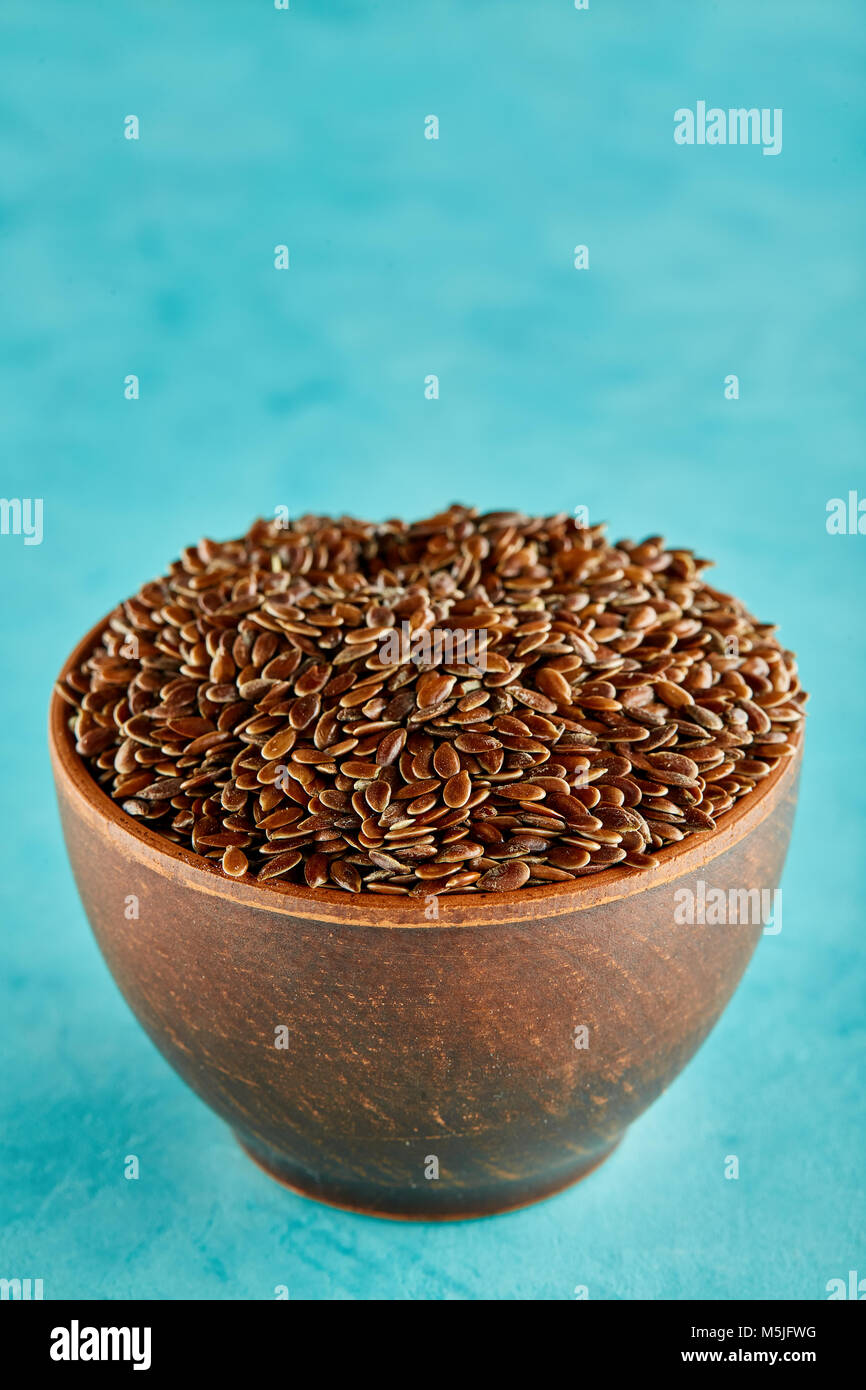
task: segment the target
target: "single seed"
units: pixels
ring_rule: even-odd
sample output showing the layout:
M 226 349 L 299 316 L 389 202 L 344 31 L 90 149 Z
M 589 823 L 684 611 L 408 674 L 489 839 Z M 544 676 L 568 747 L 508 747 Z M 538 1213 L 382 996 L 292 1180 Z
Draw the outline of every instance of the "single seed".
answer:
M 549 863 L 558 868 L 569 870 L 583 868 L 590 860 L 590 852 L 573 845 L 560 845 L 555 847 L 549 852 L 548 859 Z
M 365 789 L 364 795 L 367 803 L 371 809 L 380 814 L 387 808 L 391 797 L 391 787 L 387 782 L 380 780 L 369 783 Z
M 230 847 L 225 849 L 221 861 L 223 871 L 230 877 L 241 877 L 248 871 L 248 861 L 246 855 L 238 847 Z
M 376 763 L 380 766 L 389 766 L 398 758 L 406 742 L 406 729 L 399 728 L 391 731 L 385 735 L 379 743 L 376 753 Z
M 462 752 L 473 753 L 482 753 L 491 752 L 502 747 L 501 741 L 490 735 L 479 733 L 468 732 L 458 736 L 454 742 L 454 747 Z
M 357 893 L 361 888 L 361 876 L 356 867 L 343 859 L 337 859 L 330 862 L 330 876 L 334 883 L 350 892 Z
M 268 859 L 257 875 L 258 881 L 264 881 L 281 876 L 301 862 L 301 855 L 299 850 L 294 849 L 282 852 Z
M 455 808 L 462 807 L 469 799 L 472 788 L 471 780 L 467 771 L 463 770 L 446 782 L 442 793 L 445 804 L 450 807 Z
M 543 800 L 546 794 L 544 788 L 532 782 L 520 781 L 506 783 L 498 786 L 497 791 L 498 795 L 509 800 L 532 802 Z
M 530 877 L 530 867 L 522 861 L 516 860 L 497 865 L 486 872 L 477 881 L 478 887 L 483 891 L 492 892 L 513 891 L 523 886 Z
M 441 743 L 437 748 L 432 759 L 433 767 L 438 776 L 446 780 L 456 775 L 460 770 L 460 758 L 450 743 Z

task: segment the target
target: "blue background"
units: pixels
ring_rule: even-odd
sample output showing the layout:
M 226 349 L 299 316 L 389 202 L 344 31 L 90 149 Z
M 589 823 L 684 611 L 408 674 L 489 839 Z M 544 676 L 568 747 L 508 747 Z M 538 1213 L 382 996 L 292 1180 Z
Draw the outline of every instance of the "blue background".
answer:
M 164 0 L 146 5 L 4 1 L 0 64 L 3 495 L 45 498 L 44 544 L 1 536 L 5 825 L 2 872 L 2 1276 L 44 1278 L 46 1297 L 269 1298 L 284 1283 L 294 1298 L 569 1299 L 584 1284 L 592 1298 L 824 1298 L 828 1279 L 866 1270 L 862 1192 L 864 988 L 864 536 L 826 534 L 826 501 L 864 489 L 863 82 L 866 12 L 860 0 L 592 1 L 587 13 L 562 0 L 389 3 L 295 0 L 287 14 L 265 0 Z M 52 677 L 83 630 L 203 533 L 226 538 L 275 508 L 418 516 L 456 499 L 539 512 L 585 505 L 619 537 L 660 532 L 717 560 L 716 582 L 780 625 L 813 695 L 801 805 L 784 883 L 784 932 L 764 939 L 736 997 L 700 1054 L 597 1174 L 568 1193 L 526 1212 L 459 1225 L 402 1225 L 342 1214 L 288 1194 L 250 1165 L 224 1126 L 175 1077 L 130 1016 L 91 939 L 64 856 L 45 749 L 45 713 Z M 697 102 L 784 108 L 783 153 L 674 145 L 672 112 Z M 590 270 L 572 269 L 574 244 L 590 246 Z M 125 1154 L 140 1156 L 141 1180 L 123 1180 Z M 289 244 L 291 270 L 272 268 L 276 244 Z M 141 140 L 123 139 L 125 115 L 140 116 Z M 422 138 L 426 114 L 441 118 L 439 142 Z M 740 1180 L 723 1179 L 725 1155 L 740 1156 Z M 740 375 L 740 400 L 723 398 L 726 374 Z M 140 375 L 141 399 L 124 399 L 126 374 Z M 441 399 L 424 399 L 426 374 L 440 375 Z

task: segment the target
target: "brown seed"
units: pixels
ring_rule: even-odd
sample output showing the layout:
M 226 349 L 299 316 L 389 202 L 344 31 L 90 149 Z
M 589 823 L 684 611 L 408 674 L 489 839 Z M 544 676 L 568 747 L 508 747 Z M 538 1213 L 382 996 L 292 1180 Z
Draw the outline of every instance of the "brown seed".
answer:
M 460 751 L 474 754 L 491 752 L 498 749 L 502 746 L 501 742 L 491 735 L 479 733 L 467 732 L 458 736 L 454 742 L 454 747 Z
M 135 774 L 131 774 L 116 780 L 113 789 L 113 795 L 117 798 L 136 797 L 142 789 L 148 786 L 151 781 L 151 775 L 146 769 Z
M 551 811 L 565 818 L 569 823 L 586 826 L 592 821 L 590 812 L 579 797 L 572 794 L 564 795 L 560 793 L 552 793 L 547 796 L 545 804 Z
M 406 742 L 406 730 L 402 728 L 397 728 L 384 735 L 378 745 L 376 753 L 376 763 L 380 766 L 388 766 L 394 763 L 399 756 Z
M 693 706 L 694 702 L 692 695 L 681 686 L 665 680 L 655 682 L 654 691 L 658 698 L 671 708 L 678 709 Z
M 344 760 L 341 766 L 342 772 L 347 776 L 353 779 L 374 779 L 378 774 L 380 765 L 376 762 L 355 758 Z M 319 762 L 328 760 L 326 755 L 318 755 L 315 761 Z M 298 756 L 296 751 L 293 756 L 296 760 Z
M 147 800 L 159 800 L 176 796 L 184 787 L 184 778 L 169 778 L 156 780 L 140 790 L 137 794 L 140 799 Z
M 262 756 L 270 760 L 284 757 L 294 746 L 297 739 L 297 730 L 292 727 L 287 727 L 274 734 L 262 747 Z
M 689 719 L 700 727 L 712 731 L 723 730 L 724 723 L 717 713 L 702 705 L 695 703 L 689 707 Z
M 329 861 L 326 855 L 320 852 L 312 853 L 305 863 L 304 870 L 305 879 L 308 886 L 314 888 L 322 886 L 329 880 Z
M 293 849 L 279 853 L 268 859 L 264 866 L 260 869 L 256 877 L 259 882 L 282 876 L 296 866 L 301 860 L 301 854 L 299 850 Z
M 437 790 L 440 785 L 438 779 L 431 779 L 417 780 L 412 778 L 399 788 L 394 795 L 394 801 L 404 801 L 413 799 L 428 792 Z
M 550 842 L 544 838 L 527 833 L 516 833 L 503 844 L 501 852 L 509 856 L 540 855 L 548 850 Z
M 341 887 L 355 894 L 361 890 L 361 877 L 357 867 L 343 859 L 337 859 L 330 862 L 330 874 L 332 881 Z
M 428 672 L 419 679 L 416 688 L 416 699 L 419 709 L 436 705 L 447 697 L 454 685 L 455 677 L 433 672 Z
M 116 730 L 110 726 L 103 728 L 95 728 L 84 734 L 78 741 L 76 745 L 76 750 L 82 757 L 95 757 L 116 743 Z
M 558 705 L 571 705 L 573 698 L 572 689 L 562 672 L 549 666 L 543 666 L 536 672 L 535 681 L 538 689 Z
M 546 794 L 542 787 L 532 782 L 517 781 L 498 785 L 496 789 L 497 795 L 510 800 L 531 802 L 543 800 Z
M 372 862 L 380 868 L 397 872 L 401 872 L 403 867 L 400 860 L 389 854 L 371 848 L 369 852 L 369 856 Z M 405 850 L 400 852 L 405 855 Z
M 657 867 L 660 862 L 656 856 L 635 850 L 627 852 L 623 861 L 627 866 L 638 869 L 647 869 Z
M 470 777 L 467 771 L 463 770 L 449 779 L 445 784 L 442 795 L 446 805 L 455 808 L 465 805 L 469 799 L 472 788 Z
M 694 780 L 698 775 L 698 767 L 690 758 L 670 752 L 649 753 L 646 759 L 652 769 L 661 774 L 661 781 L 673 774 L 688 780 Z
M 214 725 L 210 720 L 197 717 L 172 718 L 168 722 L 169 730 L 182 736 L 186 739 L 193 739 L 214 731 Z
M 381 779 L 370 783 L 365 789 L 364 796 L 370 808 L 379 814 L 387 808 L 391 797 L 391 788 L 389 784 Z
M 460 772 L 460 758 L 450 743 L 443 742 L 436 748 L 432 761 L 433 767 L 438 776 L 446 780 Z
M 530 869 L 528 865 L 518 859 L 493 866 L 477 880 L 477 887 L 483 891 L 494 892 L 513 891 L 521 887 L 530 878 Z
M 318 717 L 321 702 L 318 694 L 309 694 L 295 701 L 289 716 L 291 726 L 296 730 L 303 730 Z
M 449 863 L 455 863 L 473 859 L 483 855 L 483 845 L 467 840 L 462 840 L 445 847 L 437 857 L 438 862 Z
M 716 823 L 712 816 L 699 808 L 691 807 L 685 809 L 678 824 L 690 830 L 712 830 L 716 829 Z
M 246 855 L 238 847 L 230 847 L 225 849 L 221 861 L 223 871 L 230 877 L 241 877 L 248 871 L 248 861 Z
M 480 879 L 480 874 L 475 871 L 459 871 L 448 878 L 445 882 L 449 893 L 453 890 L 458 890 L 475 884 Z
M 626 851 L 621 848 L 613 846 L 603 846 L 592 854 L 592 863 L 596 866 L 610 866 L 621 861 L 626 858 Z
M 770 766 L 765 762 L 757 759 L 747 758 L 741 760 L 737 765 L 737 772 L 746 776 L 757 779 L 761 779 L 767 776 L 770 771 Z
M 249 833 L 229 830 L 224 830 L 209 834 L 200 834 L 197 838 L 197 848 L 222 848 L 234 846 L 246 846 L 249 840 Z
M 321 663 L 314 663 L 296 679 L 294 687 L 297 696 L 302 697 L 319 692 L 327 682 L 331 673 L 331 666 Z M 265 673 L 273 679 L 273 671 L 267 667 Z M 286 671 L 287 675 L 292 673 Z M 270 663 L 272 668 L 274 663 Z
M 556 712 L 556 702 L 538 691 L 530 690 L 520 686 L 513 685 L 508 688 L 511 695 L 523 704 L 542 713 L 552 714 Z
M 502 769 L 504 761 L 504 753 L 502 749 L 487 753 L 482 753 L 475 755 L 478 764 L 482 771 L 494 775 Z
M 587 850 L 571 845 L 557 845 L 548 853 L 548 859 L 551 864 L 562 869 L 571 870 L 581 868 L 589 862 L 590 854 Z

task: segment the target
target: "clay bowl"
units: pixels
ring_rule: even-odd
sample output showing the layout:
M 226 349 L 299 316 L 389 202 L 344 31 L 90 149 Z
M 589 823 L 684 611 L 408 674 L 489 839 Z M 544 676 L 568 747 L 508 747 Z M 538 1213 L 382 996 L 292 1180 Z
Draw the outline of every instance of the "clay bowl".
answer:
M 425 1219 L 472 1217 L 504 1211 L 547 1197 L 586 1175 L 609 1155 L 628 1127 L 676 1077 L 708 1034 L 729 1000 L 763 931 L 760 922 L 682 925 L 677 919 L 678 890 L 777 888 L 794 815 L 801 749 L 723 817 L 716 831 L 666 848 L 654 872 L 617 871 L 520 893 L 439 899 L 439 921 L 426 920 L 423 903 L 225 878 L 211 863 L 163 839 L 130 818 L 96 785 L 75 752 L 64 702 L 54 695 L 50 713 L 50 744 L 66 844 L 85 910 L 114 979 L 152 1040 L 179 1074 L 233 1129 L 242 1146 L 272 1176 L 307 1196 L 368 1214 Z M 79 664 L 97 642 L 103 621 L 78 645 L 63 671 Z M 139 916 L 127 917 L 132 894 Z

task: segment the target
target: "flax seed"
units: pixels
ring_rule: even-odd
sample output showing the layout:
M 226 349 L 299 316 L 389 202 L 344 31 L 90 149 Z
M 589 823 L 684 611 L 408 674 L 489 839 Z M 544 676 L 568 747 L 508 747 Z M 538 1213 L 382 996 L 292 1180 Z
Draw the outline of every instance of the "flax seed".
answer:
M 455 507 L 416 524 L 305 516 L 286 528 L 260 520 L 239 540 L 200 542 L 113 612 L 96 648 L 58 691 L 67 705 L 75 747 L 96 781 L 130 816 L 221 866 L 226 875 L 423 899 L 425 893 L 525 891 L 616 866 L 651 874 L 663 846 L 715 829 L 728 810 L 796 752 L 805 702 L 794 657 L 739 601 L 710 587 L 702 576 L 707 562 L 661 541 L 608 543 L 600 526 L 580 527 L 566 515 L 544 518 Z M 412 644 L 436 634 L 444 641 L 413 657 Z

